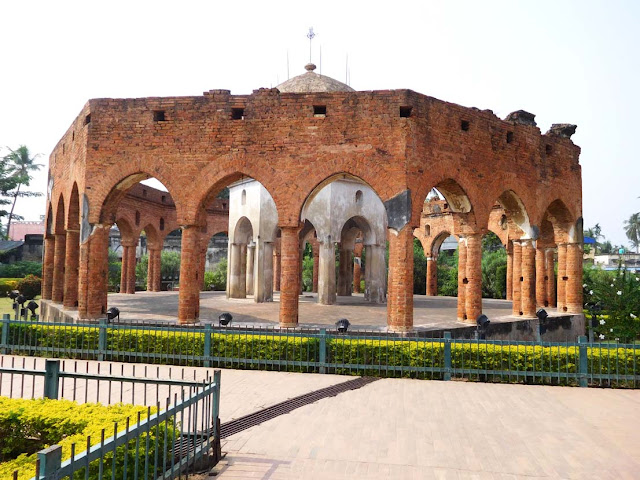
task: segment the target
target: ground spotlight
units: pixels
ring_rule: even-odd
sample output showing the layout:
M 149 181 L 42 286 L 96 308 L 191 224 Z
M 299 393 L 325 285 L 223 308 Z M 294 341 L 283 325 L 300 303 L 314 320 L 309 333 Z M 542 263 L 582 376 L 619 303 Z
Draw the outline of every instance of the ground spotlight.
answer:
M 337 331 L 340 333 L 346 333 L 351 323 L 347 320 L 349 319 L 342 318 L 344 319 L 339 319 L 336 323 Z
M 20 294 L 16 297 L 15 301 L 21 305 L 23 305 L 27 300 L 25 296 L 21 294 Z
M 548 318 L 548 314 L 545 309 L 540 308 L 536 313 L 537 318 L 542 322 L 546 320 Z
M 33 300 L 31 300 L 27 305 L 27 309 L 31 312 L 32 316 L 36 314 L 36 309 L 40 308 L 39 307 L 37 303 Z
M 112 307 L 108 309 L 106 313 L 108 322 L 116 318 L 117 318 L 119 322 L 119 316 L 120 312 L 118 308 L 114 307 Z
M 225 313 L 220 314 L 218 319 L 219 321 L 219 325 L 222 326 L 227 326 L 231 323 L 232 319 L 233 318 L 231 314 L 227 312 L 223 312 Z
M 13 300 L 14 300 L 18 297 L 19 293 L 18 291 L 10 291 L 9 293 L 8 291 L 8 296 Z
M 490 324 L 490 320 L 489 319 L 485 314 L 480 314 L 477 318 L 476 322 L 478 327 L 482 329 L 484 329 Z

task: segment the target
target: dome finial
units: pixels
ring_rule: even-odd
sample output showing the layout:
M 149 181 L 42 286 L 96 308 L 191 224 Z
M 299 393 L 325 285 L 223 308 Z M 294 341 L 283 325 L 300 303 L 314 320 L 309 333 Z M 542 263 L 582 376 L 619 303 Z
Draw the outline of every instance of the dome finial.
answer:
M 310 72 L 314 71 L 316 69 L 316 65 L 312 63 L 307 63 L 309 64 L 305 65 L 305 69 Z

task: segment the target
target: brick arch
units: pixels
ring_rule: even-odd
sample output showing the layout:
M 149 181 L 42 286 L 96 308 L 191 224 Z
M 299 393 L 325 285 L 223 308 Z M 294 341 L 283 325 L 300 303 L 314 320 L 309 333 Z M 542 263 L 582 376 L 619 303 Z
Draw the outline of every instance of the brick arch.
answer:
M 68 211 L 66 219 L 67 229 L 78 229 L 80 224 L 80 200 L 79 195 L 78 186 L 76 182 L 74 182 L 71 191 L 69 199 L 69 203 L 67 207 Z
M 423 243 L 423 248 L 425 252 L 425 256 L 428 252 L 429 256 L 433 256 L 437 255 L 442 244 L 448 237 L 453 233 L 448 230 L 442 230 L 436 234 L 431 241 L 426 244 L 426 249 Z
M 123 217 L 119 217 L 115 222 L 120 232 L 121 243 L 126 242 L 137 242 L 140 234 L 138 230 L 132 226 L 129 220 Z
M 54 220 L 52 224 L 54 234 L 65 234 L 65 207 L 64 194 L 60 193 L 57 200 L 56 204 Z
M 412 219 L 420 219 L 426 198 L 431 190 L 435 188 L 444 196 L 451 211 L 460 215 L 464 215 L 466 225 L 473 231 L 477 230 L 478 221 L 477 216 L 478 209 L 477 204 L 482 203 L 474 195 L 474 187 L 449 171 L 443 172 L 435 172 L 431 171 L 416 181 L 415 191 L 412 191 Z M 417 220 L 416 224 L 421 223 Z
M 520 195 L 512 189 L 506 189 L 496 197 L 496 201 L 502 208 L 507 218 L 509 234 L 510 238 L 531 238 L 535 236 L 533 231 L 529 213 Z M 497 232 L 495 232 L 502 241 L 502 235 Z M 492 214 L 490 210 L 487 219 Z M 488 221 L 487 230 L 490 224 Z
M 184 201 L 179 195 L 189 189 L 180 189 L 174 186 L 175 173 L 170 172 L 169 167 L 158 166 L 153 169 L 153 173 L 139 168 L 134 161 L 129 167 L 120 163 L 104 172 L 103 177 L 112 181 L 99 184 L 95 191 L 88 192 L 90 208 L 89 223 L 113 223 L 115 218 L 118 205 L 129 189 L 139 182 L 150 178 L 154 178 L 161 182 L 167 190 L 175 205 L 177 212 L 181 212 Z
M 148 248 L 162 248 L 162 238 L 157 229 L 152 223 L 148 223 L 141 230 L 139 236 L 143 230 L 146 235 Z
M 561 199 L 554 199 L 546 208 L 542 218 L 541 224 L 543 229 L 542 233 L 546 241 L 552 241 L 557 244 L 565 242 L 574 241 L 582 238 L 582 231 L 577 232 L 576 225 L 577 218 L 575 219 L 566 205 Z M 549 232 L 549 225 L 553 229 Z

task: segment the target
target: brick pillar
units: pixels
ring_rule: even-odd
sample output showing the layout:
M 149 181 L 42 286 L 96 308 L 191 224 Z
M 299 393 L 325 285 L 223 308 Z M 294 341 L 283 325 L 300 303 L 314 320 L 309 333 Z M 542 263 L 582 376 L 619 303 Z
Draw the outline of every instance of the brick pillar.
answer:
M 87 240 L 80 245 L 79 287 L 78 304 L 79 317 L 83 319 L 91 319 L 104 318 L 107 308 L 108 268 L 108 253 L 110 225 L 102 225 L 98 224 L 93 226 L 93 231 Z
M 133 244 L 135 245 L 129 246 L 127 253 L 127 276 L 126 289 L 125 293 L 130 294 L 135 294 L 136 278 L 136 254 L 137 244 Z
M 457 306 L 457 317 L 458 321 L 466 321 L 466 302 L 465 298 L 466 282 L 466 269 L 467 249 L 466 240 L 463 236 L 459 238 L 458 257 L 458 283 Z
M 63 301 L 64 289 L 65 267 L 66 235 L 64 234 L 56 234 L 55 237 L 54 260 L 53 282 L 52 293 L 52 301 L 59 303 Z
M 65 277 L 64 282 L 64 294 L 63 305 L 67 308 L 76 308 L 78 305 L 78 277 L 79 255 L 79 230 L 67 230 L 66 241 Z
M 582 313 L 583 309 L 583 290 L 582 286 L 583 266 L 583 247 L 581 243 L 567 243 L 566 268 L 566 275 L 568 278 L 565 292 L 567 312 L 572 313 Z
M 152 288 L 154 292 L 161 291 L 162 286 L 161 281 L 161 260 L 162 248 L 150 250 L 149 256 L 150 264 L 152 263 L 153 265 Z
M 254 278 L 255 256 L 255 244 L 247 245 L 246 266 L 246 295 L 254 295 Z
M 205 285 L 205 279 L 204 277 L 206 269 L 206 265 L 208 245 L 208 240 L 206 236 L 202 236 L 199 242 L 200 242 L 199 263 L 198 262 L 199 270 L 199 277 L 201 280 L 200 290 L 208 290 L 208 285 Z
M 51 236 L 44 239 L 43 275 L 42 284 L 42 299 L 50 300 L 52 297 L 53 275 L 54 270 L 55 236 Z
M 555 249 L 551 248 L 547 248 L 545 251 L 545 270 L 546 292 L 546 299 L 545 306 L 550 307 L 556 307 L 555 288 Z
M 522 315 L 521 292 L 522 280 L 522 247 L 520 241 L 513 241 L 513 249 L 512 282 L 512 313 L 514 316 L 518 316 Z
M 387 308 L 387 322 L 389 330 L 399 332 L 413 331 L 413 229 L 407 225 L 397 234 L 388 234 L 389 244 L 389 262 Z M 367 256 L 368 268 L 371 260 Z M 373 271 L 370 279 L 373 279 Z
M 557 288 L 557 312 L 567 312 L 566 299 L 566 283 L 567 279 L 566 270 L 567 264 L 566 260 L 567 254 L 567 244 L 558 244 L 558 265 Z
M 350 296 L 352 292 L 353 266 L 352 250 L 340 248 L 339 255 L 339 270 L 337 294 L 341 296 Z
M 521 253 L 522 262 L 521 273 L 522 277 L 521 288 L 521 309 L 523 317 L 531 318 L 535 318 L 536 306 L 535 287 L 536 283 L 535 278 L 535 251 L 532 240 L 527 240 L 522 242 Z
M 512 300 L 513 280 L 513 242 L 509 240 L 507 243 L 507 261 L 506 284 L 506 300 Z
M 353 277 L 353 293 L 360 293 L 361 273 L 361 260 L 362 262 L 361 256 L 354 256 Z
M 274 247 L 274 288 L 276 291 L 280 291 L 281 271 L 281 258 L 280 251 L 276 251 Z M 315 268 L 314 271 L 315 273 Z
M 199 266 L 200 242 L 200 227 L 192 225 L 182 227 L 180 278 L 178 316 L 178 322 L 181 324 L 187 324 L 196 322 L 199 317 L 199 301 L 200 287 L 202 283 L 200 276 Z
M 546 250 L 543 248 L 536 248 L 535 253 L 536 280 L 535 285 L 535 289 L 536 305 L 541 307 L 546 306 L 546 289 L 547 283 L 545 279 L 546 277 Z
M 280 327 L 296 327 L 298 322 L 299 280 L 300 258 L 299 243 L 298 234 L 301 227 L 281 227 L 281 274 L 280 315 Z
M 121 244 L 122 248 L 121 267 L 121 273 L 120 286 L 119 293 L 127 293 L 128 273 L 129 252 L 130 246 L 125 245 Z
M 427 262 L 426 275 L 426 296 L 437 296 L 437 257 L 427 257 L 426 262 Z
M 475 324 L 477 317 L 482 314 L 482 270 L 481 266 L 482 254 L 482 237 L 479 233 L 467 236 L 466 280 L 467 280 L 465 291 L 465 305 L 467 322 Z

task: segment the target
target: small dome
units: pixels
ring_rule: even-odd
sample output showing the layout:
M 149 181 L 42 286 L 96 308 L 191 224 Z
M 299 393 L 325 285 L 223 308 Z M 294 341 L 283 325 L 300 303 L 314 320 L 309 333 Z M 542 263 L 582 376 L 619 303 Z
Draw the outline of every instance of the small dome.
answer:
M 329 77 L 321 75 L 315 73 L 316 65 L 310 63 L 305 66 L 307 72 L 298 76 L 292 78 L 282 83 L 276 87 L 281 93 L 303 93 L 326 92 L 354 92 L 355 90 L 349 86 L 343 83 Z

